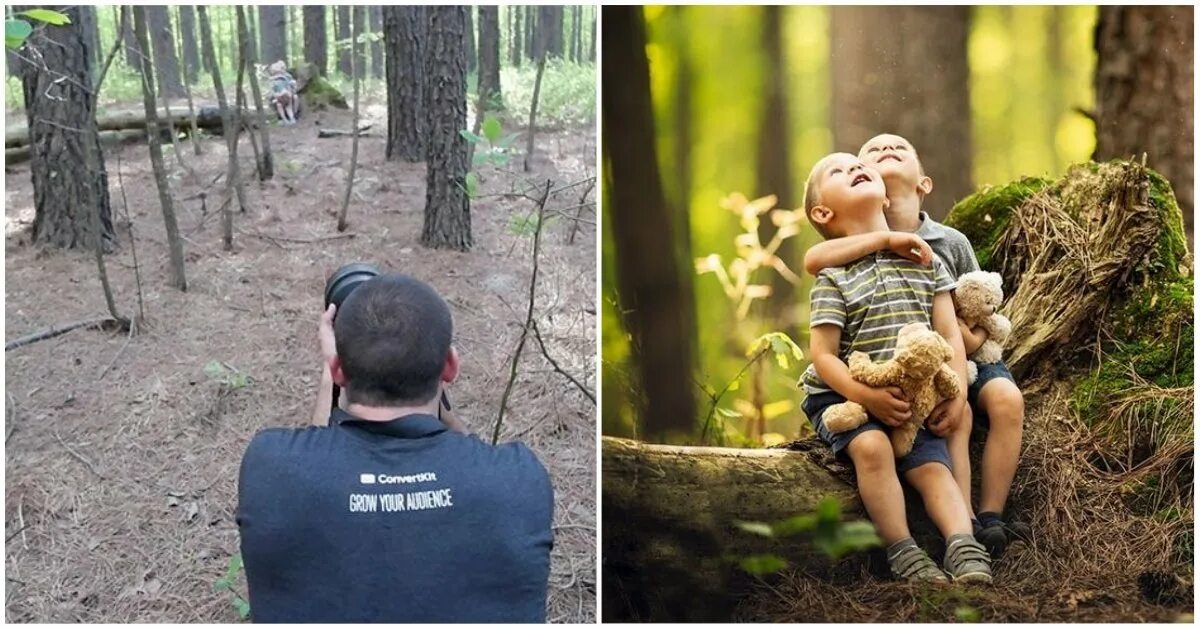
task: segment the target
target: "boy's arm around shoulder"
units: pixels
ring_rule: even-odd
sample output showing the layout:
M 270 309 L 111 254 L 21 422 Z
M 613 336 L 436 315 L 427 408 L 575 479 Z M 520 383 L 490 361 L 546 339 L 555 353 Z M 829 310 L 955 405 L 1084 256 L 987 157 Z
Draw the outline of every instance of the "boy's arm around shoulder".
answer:
M 932 250 L 926 242 L 915 234 L 906 232 L 881 231 L 853 235 L 824 241 L 809 248 L 805 255 L 804 268 L 810 274 L 815 276 L 823 269 L 847 265 L 875 252 L 889 250 L 920 264 L 929 264 L 933 257 Z

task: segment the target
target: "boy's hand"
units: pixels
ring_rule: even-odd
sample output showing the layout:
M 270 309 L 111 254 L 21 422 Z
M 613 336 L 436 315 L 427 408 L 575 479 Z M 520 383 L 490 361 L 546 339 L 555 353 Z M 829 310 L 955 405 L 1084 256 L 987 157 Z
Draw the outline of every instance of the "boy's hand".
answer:
M 911 418 L 910 404 L 902 398 L 903 392 L 898 388 L 893 386 L 876 388 L 863 385 L 859 403 L 866 408 L 871 416 L 890 426 L 900 426 Z
M 939 437 L 944 437 L 956 429 L 962 420 L 963 408 L 966 403 L 965 395 L 945 400 L 936 406 L 931 413 L 927 423 L 929 430 Z
M 933 253 L 929 245 L 916 234 L 904 232 L 891 232 L 888 237 L 888 249 L 895 253 L 921 265 L 932 266 Z

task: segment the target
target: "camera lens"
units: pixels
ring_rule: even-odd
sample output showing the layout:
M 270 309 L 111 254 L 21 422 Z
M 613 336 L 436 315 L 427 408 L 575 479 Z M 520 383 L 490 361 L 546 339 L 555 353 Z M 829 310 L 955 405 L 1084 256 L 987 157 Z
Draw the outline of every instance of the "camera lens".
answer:
M 336 270 L 327 281 L 324 295 L 325 307 L 334 304 L 341 308 L 343 302 L 358 285 L 381 274 L 380 270 L 371 264 L 359 262 L 345 265 Z

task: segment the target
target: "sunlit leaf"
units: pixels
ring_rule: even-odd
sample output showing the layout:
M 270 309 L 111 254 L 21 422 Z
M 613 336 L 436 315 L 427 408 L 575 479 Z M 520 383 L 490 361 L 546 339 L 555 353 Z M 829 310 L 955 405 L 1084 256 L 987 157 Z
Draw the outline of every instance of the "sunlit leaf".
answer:
M 734 524 L 740 530 L 753 534 L 765 537 L 774 537 L 774 533 L 771 525 L 763 522 L 757 522 L 735 521 Z
M 501 139 L 502 128 L 500 121 L 495 117 L 489 115 L 482 123 L 481 128 L 483 135 L 490 143 L 494 144 Z
M 57 26 L 67 25 L 71 23 L 68 16 L 60 12 L 46 9 L 35 8 L 19 12 L 16 15 L 26 16 L 32 19 L 52 25 Z
M 234 604 L 241 619 L 245 619 L 249 618 L 251 610 L 249 602 L 245 601 L 239 597 L 234 600 Z
M 773 530 L 777 536 L 782 537 L 792 536 L 801 533 L 812 531 L 817 526 L 817 519 L 815 515 L 809 514 L 804 514 L 791 517 L 777 522 L 772 525 Z
M 474 144 L 484 143 L 486 139 L 473 133 L 469 130 L 464 129 L 459 131 L 460 135 L 470 142 Z
M 27 21 L 16 19 L 6 19 L 5 24 L 6 48 L 11 49 L 17 49 L 23 44 L 25 40 L 32 32 L 32 27 Z
M 219 378 L 225 375 L 227 371 L 224 365 L 219 361 L 213 360 L 205 365 L 204 370 L 205 374 L 211 378 Z
M 478 186 L 478 176 L 473 172 L 467 174 L 465 179 L 466 191 L 469 197 L 476 197 Z
M 229 589 L 232 585 L 232 581 L 227 578 L 220 578 L 213 583 L 213 587 L 214 591 L 220 591 Z
M 739 566 L 748 573 L 755 575 L 762 575 L 775 573 L 787 567 L 787 562 L 778 556 L 773 554 L 764 554 L 744 558 L 739 562 Z
M 765 404 L 762 409 L 763 417 L 767 420 L 771 420 L 789 412 L 795 408 L 795 403 L 790 399 L 784 399 Z
M 739 418 L 743 416 L 743 414 L 737 411 L 725 408 L 718 407 L 715 410 L 716 413 L 724 417 L 729 418 Z
M 963 623 L 977 623 L 981 621 L 981 614 L 979 610 L 969 605 L 961 605 L 956 607 L 954 613 L 956 620 Z
M 836 522 L 840 521 L 841 515 L 841 506 L 839 501 L 833 497 L 826 497 L 821 500 L 817 507 L 816 513 L 820 521 L 827 522 Z

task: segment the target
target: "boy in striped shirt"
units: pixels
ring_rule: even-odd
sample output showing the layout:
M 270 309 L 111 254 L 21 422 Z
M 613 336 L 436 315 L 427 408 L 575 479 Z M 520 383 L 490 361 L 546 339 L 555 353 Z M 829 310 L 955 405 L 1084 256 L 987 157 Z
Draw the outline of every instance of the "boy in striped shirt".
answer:
M 885 544 L 892 573 L 902 579 L 945 583 L 947 574 L 957 582 L 991 582 L 990 556 L 973 536 L 969 510 L 952 474 L 950 457 L 943 436 L 963 419 L 963 396 L 940 403 L 918 434 L 911 453 L 897 461 L 886 430 L 910 419 L 909 405 L 896 387 L 873 388 L 851 378 L 846 360 L 853 351 L 864 351 L 877 360 L 891 357 L 899 329 L 913 321 L 930 325 L 947 339 L 955 353 L 952 364 L 965 387 L 965 356 L 950 294 L 956 283 L 938 260 L 931 268 L 890 251 L 872 252 L 844 266 L 822 269 L 811 293 L 810 353 L 812 362 L 802 379 L 807 394 L 802 407 L 819 436 L 840 456 L 847 456 L 855 465 L 858 489 L 864 505 Z M 888 230 L 883 211 L 888 203 L 883 178 L 852 154 L 836 153 L 821 159 L 813 168 L 806 187 L 805 208 L 810 222 L 824 238 L 831 239 Z M 900 475 L 920 493 L 928 513 L 946 539 L 945 572 L 915 543 L 908 529 Z M 827 407 L 849 400 L 864 405 L 871 419 L 856 429 L 839 433 L 828 432 L 820 420 Z
M 905 138 L 892 134 L 881 134 L 865 142 L 858 157 L 883 177 L 890 203 L 884 213 L 890 232 L 862 234 L 817 244 L 806 253 L 805 268 L 815 276 L 823 267 L 841 265 L 883 249 L 905 252 L 915 249 L 920 255 L 905 254 L 917 262 L 928 264 L 934 254 L 944 263 L 954 278 L 979 269 L 971 244 L 963 234 L 934 220 L 920 210 L 924 197 L 932 191 L 933 181 L 925 174 L 915 149 Z M 1003 362 L 979 365 L 978 376 L 968 389 L 969 407 L 964 410 L 964 419 L 947 437 L 954 475 L 971 511 L 971 472 L 968 452 L 972 424 L 986 427 L 987 433 L 981 462 L 979 512 L 973 520 L 975 535 L 993 556 L 998 557 L 1013 539 L 1030 537 L 1029 525 L 1013 520 L 1005 522 L 1002 517 L 1018 465 L 1024 418 L 1023 395 Z M 958 323 L 967 355 L 974 352 L 988 337 L 982 328 L 971 329 L 959 319 Z

